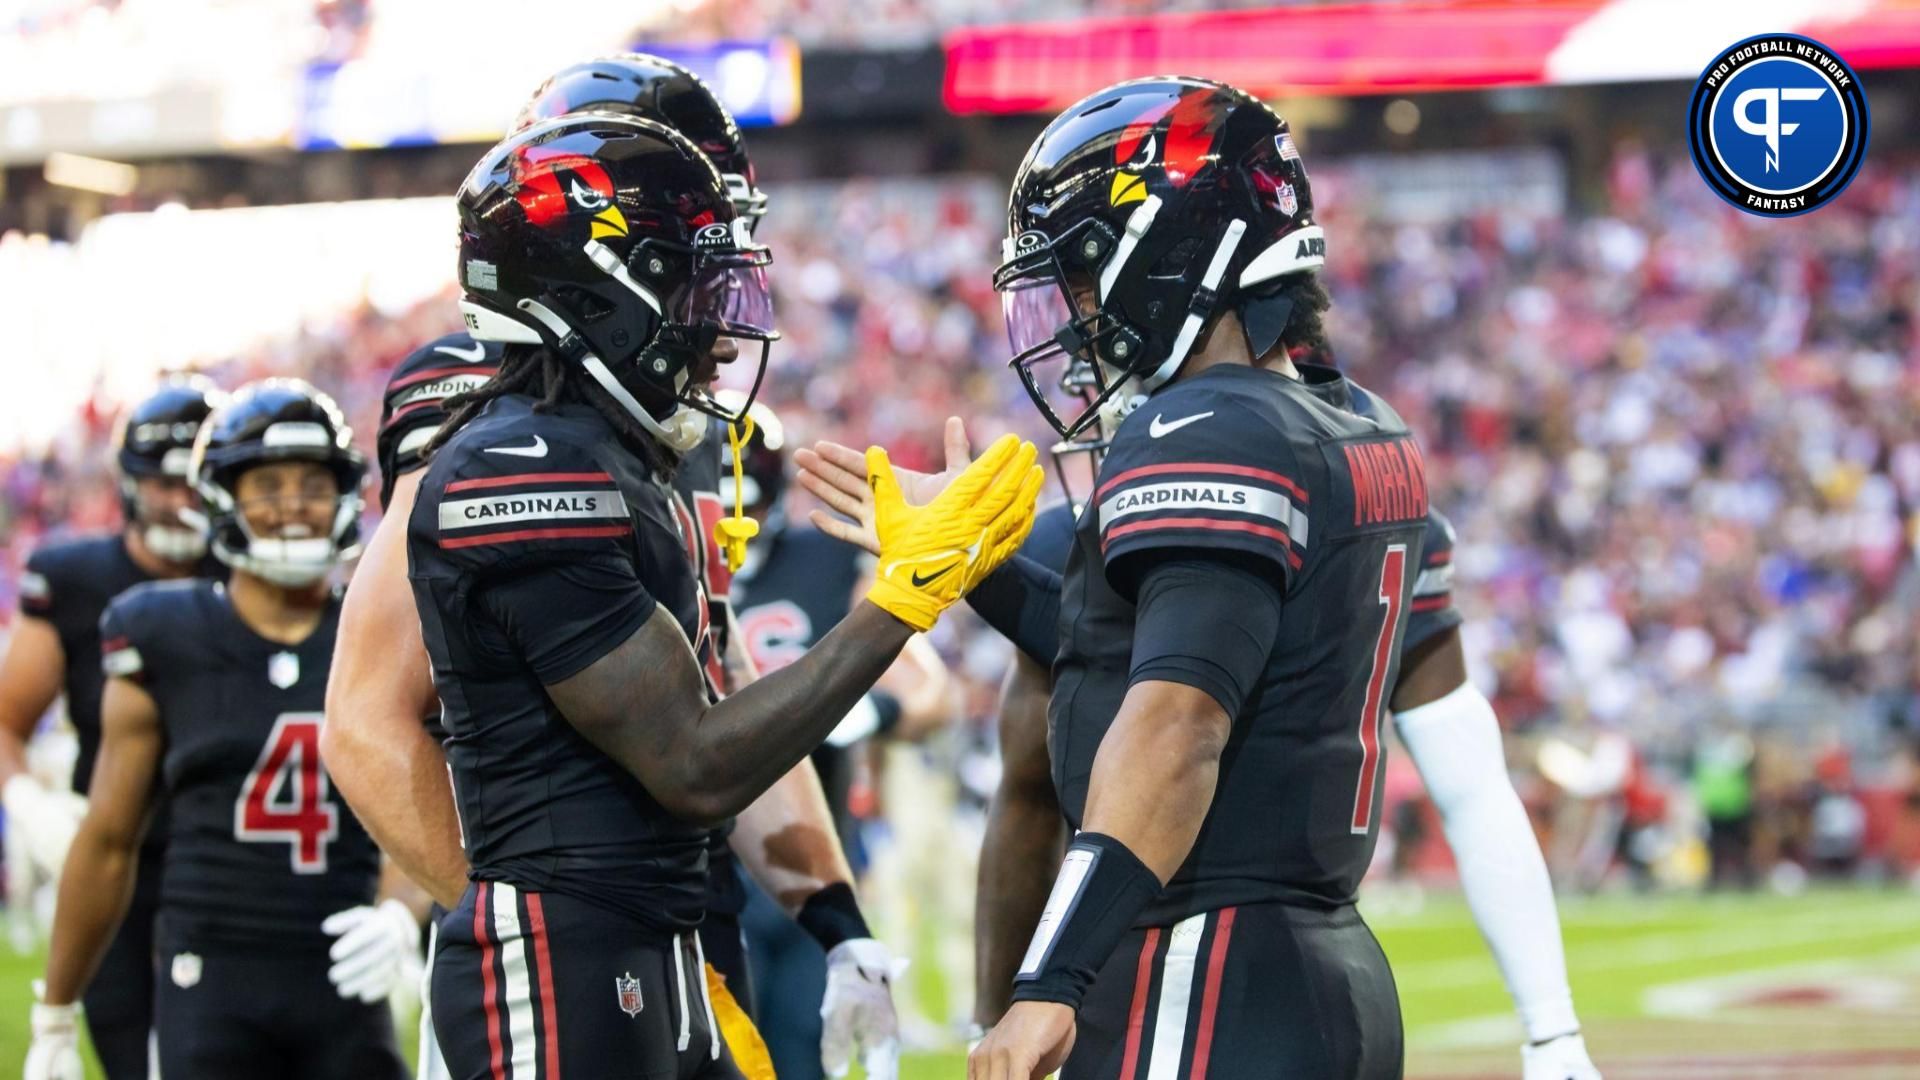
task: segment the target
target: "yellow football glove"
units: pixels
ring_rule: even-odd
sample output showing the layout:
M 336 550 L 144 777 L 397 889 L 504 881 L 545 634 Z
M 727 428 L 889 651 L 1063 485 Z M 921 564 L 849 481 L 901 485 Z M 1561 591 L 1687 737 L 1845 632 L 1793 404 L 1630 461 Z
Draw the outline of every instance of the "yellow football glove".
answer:
M 885 449 L 871 446 L 866 453 L 869 484 L 874 494 L 874 526 L 880 549 L 876 579 L 866 598 L 919 631 L 931 629 L 940 614 L 1013 554 L 1031 529 L 1044 476 L 1034 444 L 1006 434 L 994 443 L 925 507 L 906 503 Z

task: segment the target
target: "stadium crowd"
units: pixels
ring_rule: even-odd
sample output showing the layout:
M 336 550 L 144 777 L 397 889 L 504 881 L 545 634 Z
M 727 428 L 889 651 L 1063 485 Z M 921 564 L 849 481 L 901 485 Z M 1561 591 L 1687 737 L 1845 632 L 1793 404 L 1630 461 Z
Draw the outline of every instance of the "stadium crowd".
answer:
M 1915 572 L 1916 511 L 1920 511 L 1920 398 L 1920 172 L 1871 167 L 1814 229 L 1781 230 L 1716 202 L 1681 158 L 1626 147 L 1613 160 L 1602 205 L 1565 218 L 1494 212 L 1441 226 L 1387 222 L 1330 183 L 1325 194 L 1337 362 L 1395 403 L 1425 440 L 1439 504 L 1459 528 L 1457 601 L 1464 610 L 1475 676 L 1495 699 L 1516 765 L 1531 764 L 1531 737 L 1621 733 L 1640 751 L 1633 775 L 1661 798 L 1680 792 L 1701 751 L 1734 734 L 1760 749 L 1746 766 L 1750 798 L 1728 812 L 1762 819 L 1762 851 L 1815 859 L 1814 805 L 1830 790 L 1912 792 L 1920 730 L 1920 573 Z M 968 416 L 976 442 L 1008 429 L 1038 438 L 1043 427 L 1011 373 L 990 276 L 1003 224 L 992 177 L 780 188 L 766 223 L 783 332 L 765 393 L 799 437 L 885 443 L 909 467 L 934 462 L 943 415 Z M 387 370 L 408 348 L 456 325 L 450 294 L 392 315 L 369 304 L 240 357 L 209 359 L 206 371 L 228 386 L 267 374 L 300 374 L 336 395 L 369 444 Z M 110 525 L 118 514 L 106 454 L 115 403 L 92 402 L 44 452 L 0 451 L 0 611 L 13 612 L 16 568 L 47 533 Z M 936 641 L 969 684 L 970 745 L 986 739 L 1005 645 L 969 620 L 949 620 Z M 1915 853 L 1897 812 L 1859 823 L 1836 868 L 1877 852 Z M 960 772 L 976 791 L 993 780 L 962 753 Z

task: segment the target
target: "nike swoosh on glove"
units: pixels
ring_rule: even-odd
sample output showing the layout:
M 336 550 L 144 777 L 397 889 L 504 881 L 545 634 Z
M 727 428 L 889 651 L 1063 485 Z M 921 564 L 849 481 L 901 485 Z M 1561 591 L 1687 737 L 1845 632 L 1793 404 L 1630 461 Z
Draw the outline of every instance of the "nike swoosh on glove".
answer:
M 77 1006 L 36 1003 L 31 1010 L 31 1025 L 32 1039 L 23 1070 L 23 1080 L 84 1080 L 84 1072 L 78 1051 Z M 36 980 L 35 989 L 36 1000 L 41 996 L 41 986 Z
M 1003 435 L 924 507 L 907 504 L 885 449 L 871 446 L 866 453 L 869 483 L 874 495 L 874 523 L 880 551 L 876 579 L 866 598 L 919 631 L 929 630 L 941 614 L 1010 556 L 1031 529 L 1044 476 L 1033 443 Z
M 373 906 L 359 906 L 332 914 L 322 924 L 322 931 L 336 938 L 329 950 L 329 978 L 341 998 L 370 1003 L 386 1000 L 399 980 L 411 976 L 416 969 L 410 961 L 419 951 L 420 927 L 407 907 L 398 900 L 390 899 Z
M 1602 1080 L 1600 1073 L 1591 1060 L 1582 1036 L 1576 1032 L 1540 1043 L 1523 1046 L 1523 1080 Z
M 884 944 L 873 938 L 855 938 L 843 942 L 827 953 L 827 984 L 821 1007 L 822 1029 L 821 1053 L 823 1069 L 836 1079 L 847 1075 L 855 1049 L 859 1049 L 868 1080 L 897 1080 L 899 1052 L 898 1022 L 891 996 L 891 984 L 905 972 L 907 960 L 895 958 Z

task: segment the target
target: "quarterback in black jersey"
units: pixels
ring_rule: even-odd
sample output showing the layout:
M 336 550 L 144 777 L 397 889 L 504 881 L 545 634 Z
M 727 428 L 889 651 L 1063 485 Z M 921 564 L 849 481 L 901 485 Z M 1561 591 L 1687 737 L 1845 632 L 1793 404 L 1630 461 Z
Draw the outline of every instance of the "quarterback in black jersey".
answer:
M 125 522 L 122 531 L 50 543 L 31 554 L 21 579 L 21 614 L 0 665 L 0 774 L 13 853 L 30 865 L 10 867 L 12 888 L 34 878 L 56 878 L 82 814 L 100 743 L 100 617 L 113 597 L 144 581 L 201 575 L 224 576 L 224 569 L 207 559 L 204 533 L 180 520 L 179 511 L 193 503 L 185 472 L 195 434 L 220 395 L 210 382 L 200 377 L 175 377 L 132 409 L 120 427 L 117 461 Z M 156 829 L 142 848 L 135 895 L 122 926 L 101 964 L 101 976 L 86 995 L 86 1016 L 92 1040 L 108 1080 L 145 1078 L 152 1011 L 151 955 L 164 829 Z M 25 746 L 36 722 L 61 695 L 79 744 L 70 791 L 50 790 L 25 770 Z
M 164 1075 L 237 1078 L 266 1072 L 319 1079 L 405 1076 L 384 1000 L 401 947 L 358 928 L 371 922 L 380 864 L 377 849 L 348 809 L 334 797 L 318 756 L 319 712 L 340 608 L 327 576 L 354 548 L 363 464 L 332 401 L 302 382 L 274 379 L 246 387 L 207 418 L 194 444 L 190 473 L 202 499 L 214 553 L 234 570 L 230 584 L 199 581 L 142 584 L 113 601 L 102 618 L 103 736 L 90 803 L 65 865 L 45 985 L 26 1071 L 29 1080 L 76 1076 L 71 1031 L 72 1002 L 89 983 L 126 906 L 136 852 L 161 794 L 170 808 L 160 886 L 155 1015 L 159 1066 Z
M 460 192 L 462 311 L 475 338 L 505 343 L 500 375 L 462 403 L 423 478 L 407 532 L 411 579 L 448 734 L 447 751 L 473 883 L 441 925 L 432 988 L 436 1032 L 454 1076 L 479 1077 L 510 1070 L 739 1075 L 717 1030 L 696 935 L 707 901 L 708 831 L 784 777 L 865 692 L 915 629 L 924 629 L 1025 537 L 1040 479 L 1032 447 L 1005 439 L 933 503 L 915 508 L 900 498 L 883 450 L 872 450 L 883 549 L 893 557 L 864 604 L 802 660 L 723 699 L 697 542 L 668 477 L 706 435 L 707 419 L 742 420 L 707 392 L 718 365 L 772 339 L 764 264 L 716 169 L 686 137 L 646 119 L 592 112 L 539 122 L 501 142 L 475 168 Z

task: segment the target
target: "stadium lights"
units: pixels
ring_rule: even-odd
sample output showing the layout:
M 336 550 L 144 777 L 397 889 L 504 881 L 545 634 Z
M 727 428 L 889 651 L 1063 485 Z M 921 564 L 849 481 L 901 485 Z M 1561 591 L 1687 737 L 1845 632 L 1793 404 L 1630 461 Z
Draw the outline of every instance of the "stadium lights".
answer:
M 47 157 L 42 174 L 48 183 L 110 196 L 125 196 L 135 191 L 138 180 L 138 169 L 133 165 L 65 152 L 54 152 Z

